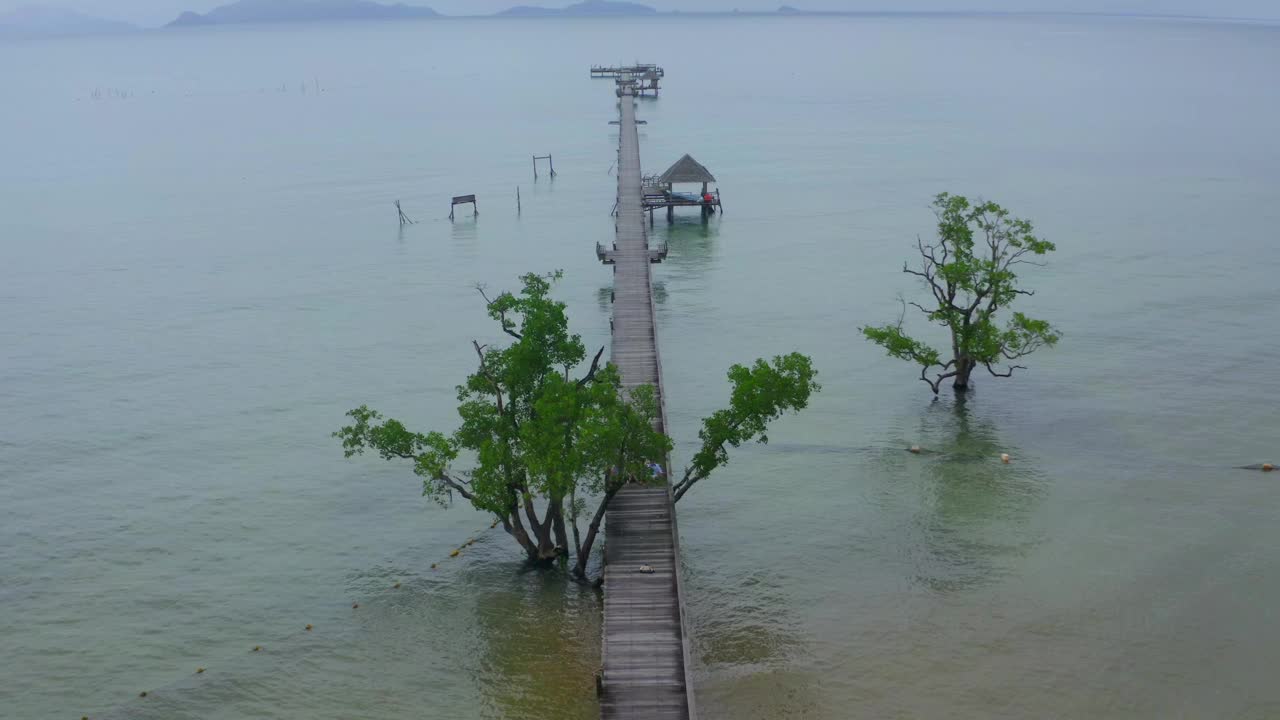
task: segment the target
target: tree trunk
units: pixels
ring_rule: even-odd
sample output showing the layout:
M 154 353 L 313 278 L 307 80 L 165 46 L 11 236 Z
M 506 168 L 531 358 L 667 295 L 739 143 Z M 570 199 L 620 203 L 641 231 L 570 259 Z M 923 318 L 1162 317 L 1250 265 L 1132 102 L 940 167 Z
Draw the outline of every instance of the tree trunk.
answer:
M 571 523 L 573 534 L 575 557 L 581 554 L 582 549 L 581 538 L 578 525 L 576 494 L 576 489 L 571 491 L 570 499 L 571 517 Z
M 603 520 L 609 502 L 620 488 L 616 488 L 607 492 L 600 504 L 589 526 L 585 539 L 577 556 L 573 574 L 583 580 L 587 580 L 587 568 L 593 546 L 599 530 L 600 525 Z
M 968 391 L 970 384 L 970 376 L 974 369 L 976 364 L 973 359 L 966 357 L 958 357 L 955 362 L 955 375 L 953 383 L 953 389 L 957 392 L 962 393 Z
M 521 521 L 518 508 L 513 505 L 508 515 L 503 517 L 502 521 L 503 529 L 515 539 L 526 553 L 529 561 L 537 561 L 538 548 L 528 534 Z
M 563 503 L 562 499 L 551 500 L 552 504 L 547 513 L 551 516 L 557 551 L 558 554 L 567 554 L 569 545 L 564 517 Z

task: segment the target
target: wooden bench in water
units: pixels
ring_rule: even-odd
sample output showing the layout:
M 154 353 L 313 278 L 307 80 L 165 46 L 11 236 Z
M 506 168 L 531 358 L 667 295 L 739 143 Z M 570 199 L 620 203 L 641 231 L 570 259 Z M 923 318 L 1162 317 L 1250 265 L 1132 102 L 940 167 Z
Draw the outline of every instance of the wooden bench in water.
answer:
M 454 209 L 456 206 L 469 203 L 473 205 L 473 215 L 478 217 L 478 205 L 474 194 L 468 195 L 454 196 L 451 201 L 451 207 L 449 217 L 451 221 L 454 219 Z
M 606 515 L 605 540 L 603 665 L 600 689 L 601 716 L 606 720 L 695 720 L 696 714 L 690 671 L 688 628 L 680 576 L 678 530 L 669 484 L 657 486 L 628 485 L 613 498 Z M 656 389 L 659 412 L 654 428 L 665 433 L 667 427 L 652 289 L 651 264 L 657 259 L 650 250 L 645 226 L 635 102 L 631 86 L 619 83 L 619 141 L 616 237 L 612 251 L 597 245 L 597 254 L 614 269 L 612 362 L 618 367 L 624 390 L 650 384 Z M 652 572 L 641 572 L 641 566 L 652 568 Z

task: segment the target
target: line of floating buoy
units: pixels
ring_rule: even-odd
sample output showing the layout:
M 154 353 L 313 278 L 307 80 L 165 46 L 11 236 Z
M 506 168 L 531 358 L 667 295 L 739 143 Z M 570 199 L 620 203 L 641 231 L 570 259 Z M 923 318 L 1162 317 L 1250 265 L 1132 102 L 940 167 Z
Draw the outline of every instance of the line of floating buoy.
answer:
M 922 454 L 924 451 L 920 445 L 912 445 L 906 449 L 907 451 L 913 454 Z M 1003 464 L 1011 464 L 1011 456 L 1007 453 L 1000 453 L 999 458 Z

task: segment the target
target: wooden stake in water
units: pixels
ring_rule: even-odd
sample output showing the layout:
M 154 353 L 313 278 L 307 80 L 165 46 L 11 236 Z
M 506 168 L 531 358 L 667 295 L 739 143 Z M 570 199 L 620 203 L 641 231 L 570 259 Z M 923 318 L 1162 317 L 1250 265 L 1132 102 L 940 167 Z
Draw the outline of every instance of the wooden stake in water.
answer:
M 399 222 L 401 226 L 414 224 L 414 221 L 409 218 L 403 211 L 399 200 L 395 201 L 395 206 L 398 212 Z

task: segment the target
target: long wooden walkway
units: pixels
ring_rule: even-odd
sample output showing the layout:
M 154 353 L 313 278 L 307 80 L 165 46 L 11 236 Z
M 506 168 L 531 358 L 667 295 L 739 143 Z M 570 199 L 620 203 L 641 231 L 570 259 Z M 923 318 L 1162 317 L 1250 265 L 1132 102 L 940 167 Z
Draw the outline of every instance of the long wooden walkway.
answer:
M 678 533 L 669 485 L 660 487 L 632 486 L 622 489 L 611 502 L 606 515 L 604 591 L 605 595 L 601 713 L 604 720 L 696 720 L 694 698 L 689 676 L 689 647 L 680 575 Z M 618 368 L 625 388 L 651 384 L 658 394 L 659 417 L 654 421 L 658 431 L 667 432 L 651 277 L 651 257 L 645 227 L 635 101 L 629 88 L 620 84 L 620 107 L 616 239 L 613 251 L 607 254 L 614 268 L 614 288 L 612 360 Z M 654 568 L 652 574 L 638 571 L 643 564 Z

